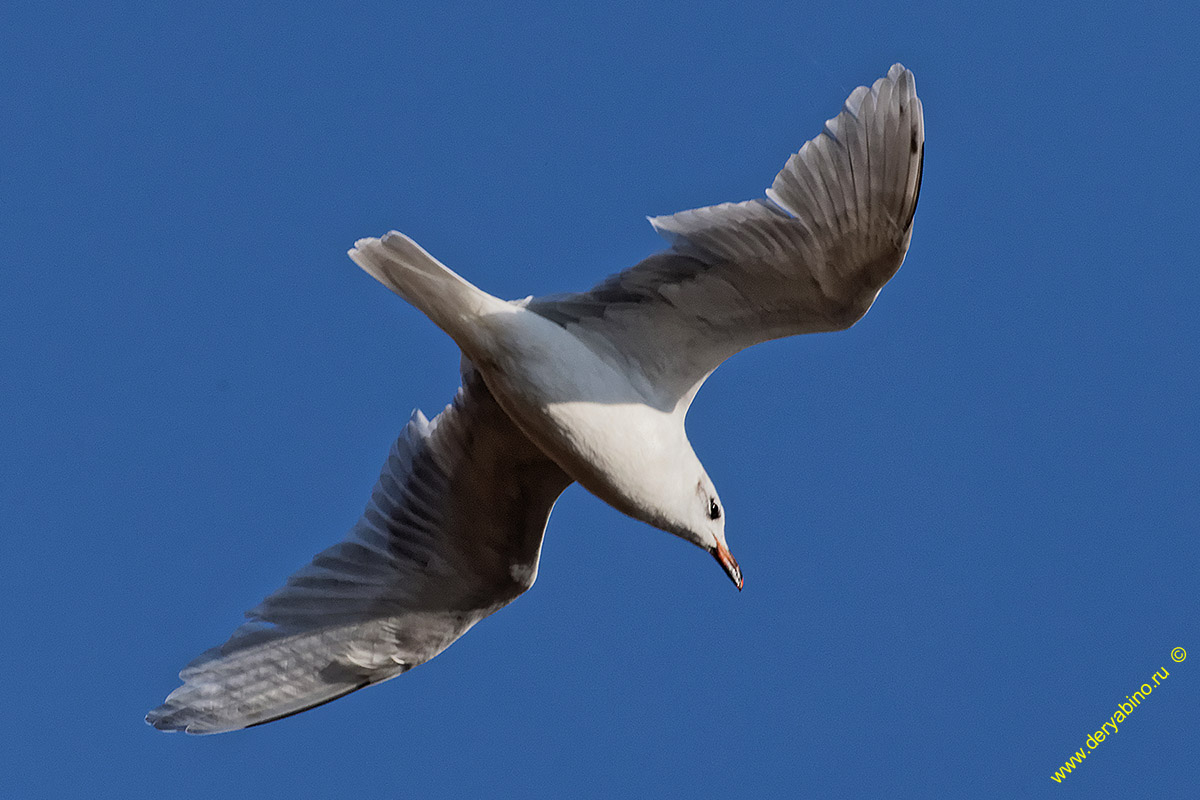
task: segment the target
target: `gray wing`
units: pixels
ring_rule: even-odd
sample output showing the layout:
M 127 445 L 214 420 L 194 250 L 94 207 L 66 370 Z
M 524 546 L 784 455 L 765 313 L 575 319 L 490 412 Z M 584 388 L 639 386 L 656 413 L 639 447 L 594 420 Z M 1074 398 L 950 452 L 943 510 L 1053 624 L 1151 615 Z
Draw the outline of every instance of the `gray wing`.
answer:
M 919 190 L 924 146 L 923 114 L 912 73 L 898 63 L 871 87 L 860 86 L 851 93 L 839 115 L 788 160 L 764 199 L 718 205 L 649 219 L 673 246 L 583 293 L 535 298 L 527 307 L 571 330 L 591 344 L 641 370 L 666 405 L 689 402 L 703 380 L 726 358 L 755 343 L 784 336 L 848 328 L 866 313 L 882 287 L 899 268 L 907 252 Z
M 158 729 L 212 734 L 256 725 L 296 713 L 398 675 L 434 657 L 474 625 L 530 588 L 536 576 L 543 533 L 554 501 L 572 481 L 517 429 L 495 402 L 476 372 L 470 369 L 455 402 L 431 422 L 417 411 L 393 447 L 364 514 L 344 541 L 324 551 L 252 611 L 227 642 L 202 654 L 179 673 L 184 683 L 145 718 Z

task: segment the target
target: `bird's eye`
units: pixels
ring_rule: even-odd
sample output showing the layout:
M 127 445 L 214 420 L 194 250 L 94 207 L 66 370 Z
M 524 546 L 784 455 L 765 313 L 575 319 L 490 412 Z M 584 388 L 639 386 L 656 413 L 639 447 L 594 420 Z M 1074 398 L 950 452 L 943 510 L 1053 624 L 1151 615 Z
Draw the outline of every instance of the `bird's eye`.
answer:
M 721 516 L 721 511 L 715 499 L 710 498 L 710 503 L 708 513 L 710 520 L 718 520 Z

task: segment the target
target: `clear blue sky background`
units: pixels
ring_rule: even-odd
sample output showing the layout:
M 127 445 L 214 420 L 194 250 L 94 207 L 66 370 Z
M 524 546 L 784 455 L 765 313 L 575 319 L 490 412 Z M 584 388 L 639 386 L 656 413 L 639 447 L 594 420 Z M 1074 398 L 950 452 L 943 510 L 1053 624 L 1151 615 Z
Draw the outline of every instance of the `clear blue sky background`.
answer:
M 440 3 L 208 4 L 40 4 L 37 13 L 4 5 L 0 101 L 0 529 L 2 797 L 372 797 L 1197 797 L 1200 684 L 1197 313 L 1197 19 L 1180 4 L 914 4 L 535 5 L 505 10 Z M 439 411 L 456 389 L 458 352 L 438 329 L 355 267 L 344 254 L 355 239 L 397 227 L 492 293 L 513 297 L 583 288 L 661 247 L 643 216 L 760 195 L 786 158 L 838 111 L 846 94 L 900 60 L 915 71 L 927 121 L 924 185 L 908 262 L 853 331 L 774 342 L 734 357 L 704 387 L 688 419 L 691 438 L 726 501 L 730 542 L 747 575 L 740 596 L 709 557 L 570 488 L 552 516 L 537 587 L 430 663 L 399 679 L 280 723 L 214 738 L 159 734 L 141 722 L 192 656 L 225 638 L 246 610 L 350 527 L 411 408 Z M 1059 786 L 1049 776 L 1143 682 L 1164 666 L 1171 676 Z

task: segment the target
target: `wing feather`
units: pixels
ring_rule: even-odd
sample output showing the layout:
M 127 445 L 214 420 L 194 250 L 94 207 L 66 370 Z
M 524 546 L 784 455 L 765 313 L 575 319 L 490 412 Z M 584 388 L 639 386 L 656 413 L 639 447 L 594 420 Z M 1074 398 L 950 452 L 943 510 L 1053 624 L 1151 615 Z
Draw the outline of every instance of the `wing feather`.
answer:
M 694 209 L 649 220 L 672 247 L 582 293 L 536 298 L 526 306 L 642 370 L 646 385 L 659 388 L 663 407 L 687 406 L 702 381 L 726 358 L 754 343 L 790 335 L 848 328 L 866 313 L 881 288 L 900 267 L 908 248 L 919 189 L 924 143 L 922 111 L 911 72 L 898 63 L 870 87 L 860 86 L 849 95 L 841 112 L 787 161 L 763 199 Z
M 184 683 L 146 717 L 158 729 L 204 733 L 234 730 L 288 716 L 390 678 L 432 658 L 479 621 L 521 595 L 535 580 L 543 533 L 552 505 L 571 480 L 521 433 L 497 405 L 476 372 L 469 370 L 456 401 L 431 422 L 417 411 L 390 452 L 363 516 L 344 540 L 322 552 L 246 615 L 248 619 L 225 643 L 202 654 L 179 673 Z

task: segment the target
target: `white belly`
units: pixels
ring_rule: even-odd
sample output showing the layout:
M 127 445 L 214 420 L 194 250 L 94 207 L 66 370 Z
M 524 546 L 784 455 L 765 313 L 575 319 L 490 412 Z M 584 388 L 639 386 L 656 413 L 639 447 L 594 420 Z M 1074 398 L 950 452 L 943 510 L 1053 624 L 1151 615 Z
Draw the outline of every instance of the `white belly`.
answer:
M 684 434 L 682 416 L 655 408 L 643 382 L 610 356 L 598 354 L 579 339 L 556 324 L 524 309 L 486 319 L 488 353 L 469 353 L 500 405 L 535 443 L 586 489 L 625 513 L 656 525 L 664 520 L 654 510 L 666 484 L 676 479 L 683 462 L 695 458 Z

